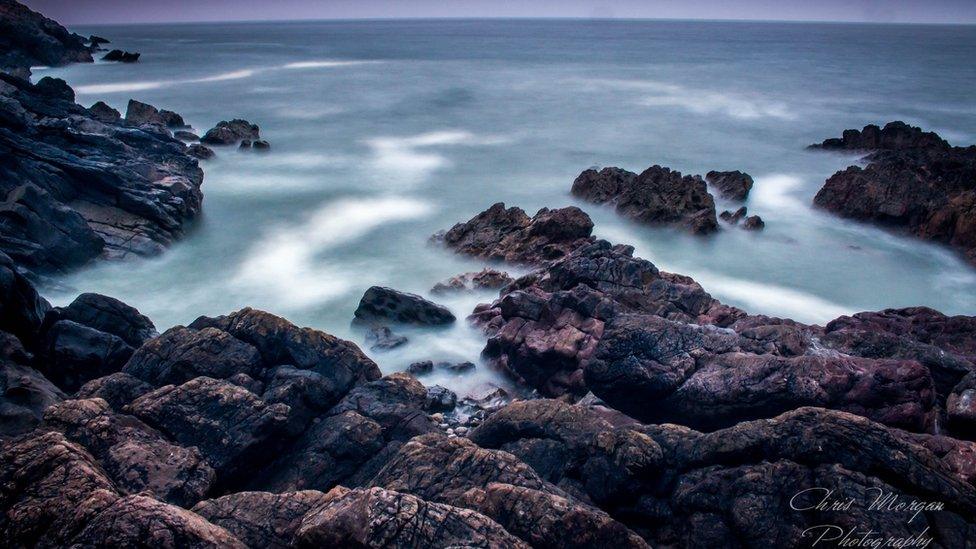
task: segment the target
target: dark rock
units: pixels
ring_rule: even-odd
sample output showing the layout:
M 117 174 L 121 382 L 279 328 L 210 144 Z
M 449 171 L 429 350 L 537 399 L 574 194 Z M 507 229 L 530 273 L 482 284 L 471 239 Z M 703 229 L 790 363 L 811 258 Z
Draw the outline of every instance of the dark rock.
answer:
M 434 365 L 433 361 L 428 360 L 412 363 L 409 365 L 406 371 L 410 374 L 416 376 L 420 376 L 428 374 L 432 372 Z
M 438 294 L 445 294 L 453 292 L 482 290 L 486 289 L 493 290 L 498 290 L 510 284 L 514 279 L 506 273 L 492 268 L 486 268 L 479 272 L 471 272 L 458 275 L 437 284 L 432 288 L 431 293 Z
M 95 35 L 90 35 L 88 40 L 90 45 L 94 46 L 98 46 L 104 44 L 111 43 L 108 39 Z
M 156 389 L 142 380 L 123 372 L 117 372 L 112 374 L 92 380 L 82 386 L 76 393 L 76 398 L 83 399 L 100 398 L 106 401 L 112 409 L 119 413 L 124 407 L 139 397 Z
M 871 125 L 860 132 L 848 130 L 842 140 L 828 140 L 820 147 L 876 151 L 867 157 L 867 166 L 852 166 L 831 176 L 814 199 L 814 204 L 843 217 L 906 231 L 920 238 L 943 243 L 959 250 L 968 261 L 976 263 L 976 186 L 976 147 L 951 147 L 937 135 L 894 121 L 881 130 Z
M 708 183 L 717 189 L 720 195 L 728 200 L 742 201 L 746 199 L 754 183 L 753 178 L 748 174 L 737 170 L 735 171 L 710 171 L 706 174 L 705 178 Z
M 428 388 L 424 409 L 430 413 L 445 412 L 451 411 L 455 408 L 457 401 L 457 395 L 452 391 L 439 385 L 435 385 Z
M 759 215 L 753 215 L 745 218 L 743 223 L 742 228 L 748 230 L 762 230 L 766 225 Z
M 258 392 L 267 403 L 282 403 L 289 406 L 289 431 L 294 435 L 300 434 L 312 418 L 324 413 L 334 404 L 336 396 L 328 378 L 314 371 L 301 369 L 290 366 L 279 366 L 272 369 L 267 376 L 267 388 L 262 392 Z
M 179 386 L 168 385 L 138 398 L 128 408 L 132 414 L 165 433 L 169 437 L 184 446 L 196 446 L 215 470 L 220 487 L 229 487 L 272 459 L 275 446 L 279 444 L 287 426 L 289 407 L 283 404 L 268 404 L 249 391 L 225 381 L 200 376 Z
M 47 77 L 43 77 L 34 85 L 34 91 L 40 95 L 65 101 L 74 102 L 75 96 L 73 89 L 62 79 Z
M 186 126 L 182 117 L 178 114 L 174 112 L 166 110 L 160 110 L 151 105 L 130 99 L 128 103 L 125 119 L 126 123 L 137 126 L 144 124 L 153 124 L 173 128 L 178 128 Z
M 59 202 L 48 193 L 34 184 L 28 183 L 12 189 L 0 205 L 0 249 L 21 265 L 32 270 L 47 272 L 62 271 L 85 264 L 102 253 L 105 243 L 88 224 L 82 215 Z
M 187 149 L 187 154 L 194 157 L 199 159 L 204 160 L 212 159 L 215 155 L 213 150 L 203 145 L 199 144 L 192 144 Z
M 4 253 L 0 251 L 0 331 L 7 332 L 15 336 L 28 348 L 33 348 L 37 346 L 43 319 L 51 307 L 49 303 L 37 293 L 33 285 L 29 280 L 18 272 L 14 261 Z
M 255 377 L 262 368 L 261 356 L 254 347 L 221 330 L 214 328 L 195 329 L 180 327 L 174 327 L 139 348 L 125 365 L 124 372 L 156 386 L 183 383 L 201 375 L 217 379 L 226 379 L 240 372 Z
M 113 61 L 127 63 L 137 62 L 141 54 L 137 52 L 131 52 L 115 49 L 102 57 L 102 60 L 109 61 Z
M 704 234 L 716 231 L 718 227 L 713 197 L 708 193 L 706 183 L 698 176 L 684 176 L 679 172 L 655 165 L 638 175 L 618 168 L 605 168 L 600 171 L 586 170 L 574 181 L 572 189 L 573 195 L 598 204 L 607 203 L 614 204 L 618 212 L 635 220 L 651 224 L 678 225 L 696 234 Z
M 120 338 L 133 348 L 138 348 L 149 339 L 158 336 L 155 326 L 149 318 L 143 315 L 136 309 L 114 298 L 94 293 L 81 293 L 69 306 L 53 310 L 47 318 L 53 317 L 60 320 L 70 320 L 94 329 L 114 335 Z
M 250 140 L 245 139 L 240 142 L 239 149 L 243 150 L 245 149 L 249 149 L 253 146 Z
M 84 547 L 149 547 L 171 549 L 198 549 L 220 547 L 243 549 L 247 547 L 224 529 L 210 523 L 198 515 L 176 506 L 164 503 L 143 495 L 133 495 L 120 498 L 93 519 L 72 541 L 75 546 Z
M 45 412 L 45 421 L 47 425 L 62 432 L 71 440 L 83 446 L 96 458 L 120 491 L 125 494 L 149 493 L 161 500 L 183 507 L 193 505 L 205 495 L 214 481 L 214 472 L 196 448 L 184 448 L 168 442 L 160 433 L 133 417 L 113 412 L 105 401 L 98 399 L 84 400 L 69 400 L 51 407 Z
M 258 547 L 276 549 L 285 549 L 295 546 L 295 535 L 305 515 L 330 501 L 324 492 L 308 490 L 276 494 L 264 492 L 244 492 L 231 494 L 215 499 L 203 501 L 194 506 L 192 511 L 206 519 L 211 523 L 225 529 L 249 547 Z
M 369 345 L 371 350 L 386 350 L 395 348 L 406 344 L 409 340 L 404 336 L 398 335 L 385 326 L 375 326 L 367 329 L 365 337 L 366 344 Z
M 41 370 L 53 383 L 68 393 L 73 393 L 89 381 L 121 370 L 133 353 L 133 349 L 118 337 L 69 320 L 59 320 L 46 331 Z
M 56 22 L 40 14 L 13 0 L 4 0 L 0 5 L 0 69 L 22 73 L 25 77 L 29 75 L 31 66 L 59 66 L 74 62 L 92 62 L 92 56 L 84 38 L 68 31 Z
M 481 514 L 471 510 L 427 501 L 416 496 L 378 488 L 349 490 L 340 486 L 328 493 L 324 504 L 306 515 L 297 534 L 297 547 L 357 547 L 370 548 L 399 547 L 460 547 L 529 548 L 527 544 L 510 534 L 495 522 Z
M 744 205 L 733 212 L 726 210 L 721 213 L 719 217 L 722 220 L 733 225 L 738 224 L 740 220 L 741 220 L 747 216 L 747 209 Z
M 540 264 L 563 257 L 576 248 L 593 240 L 591 236 L 593 221 L 579 208 L 573 207 L 551 210 L 544 208 L 531 218 L 520 208 L 514 207 L 506 209 L 504 203 L 497 203 L 467 222 L 457 224 L 445 233 L 434 235 L 433 239 L 462 254 L 493 260 L 527 264 Z
M 949 395 L 946 404 L 946 412 L 949 426 L 952 432 L 961 434 L 970 439 L 976 438 L 976 371 L 972 371 L 957 384 Z
M 253 149 L 265 151 L 270 149 L 270 145 L 267 141 L 263 140 L 255 140 L 253 143 Z
M 457 319 L 447 308 L 429 301 L 418 295 L 404 292 L 385 287 L 373 286 L 365 292 L 355 312 L 355 322 L 365 324 L 381 324 L 388 322 L 426 326 L 434 326 L 452 323 Z
M 190 131 L 184 130 L 178 130 L 173 133 L 175 138 L 184 141 L 190 142 L 199 141 L 200 138 L 194 133 Z
M 245 120 L 237 119 L 229 121 L 221 121 L 213 128 L 206 132 L 200 141 L 205 144 L 212 145 L 232 145 L 242 140 L 255 140 L 260 138 L 258 126 Z
M 30 367 L 5 360 L 0 360 L 0 439 L 16 436 L 32 430 L 40 424 L 46 409 L 66 398 L 63 392 L 44 377 L 41 373 Z
M 122 119 L 121 114 L 115 109 L 111 107 L 102 101 L 98 101 L 91 106 L 88 110 L 92 117 L 93 118 L 105 124 L 119 124 Z

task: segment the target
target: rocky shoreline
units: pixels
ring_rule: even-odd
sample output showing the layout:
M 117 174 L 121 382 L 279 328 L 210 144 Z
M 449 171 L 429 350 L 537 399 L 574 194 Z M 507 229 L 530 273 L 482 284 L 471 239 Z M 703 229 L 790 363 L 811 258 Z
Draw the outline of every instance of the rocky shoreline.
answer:
M 251 307 L 161 331 L 135 308 L 108 296 L 86 293 L 65 307 L 51 307 L 32 282 L 97 260 L 156 254 L 183 233 L 202 209 L 200 151 L 179 115 L 133 100 L 124 117 L 103 103 L 81 108 L 64 81 L 0 75 L 0 145 L 3 201 L 0 210 L 0 535 L 11 547 L 759 547 L 839 546 L 847 531 L 893 540 L 922 539 L 927 547 L 967 547 L 976 539 L 976 319 L 919 307 L 844 315 L 822 326 L 750 313 L 718 301 L 689 276 L 661 271 L 626 244 L 596 239 L 589 214 L 576 207 L 541 209 L 534 215 L 499 203 L 431 238 L 433 245 L 484 261 L 485 269 L 437 283 L 433 295 L 487 288 L 498 291 L 497 300 L 477 306 L 468 319 L 486 334 L 481 361 L 511 377 L 521 390 L 462 396 L 421 382 L 435 368 L 463 375 L 475 364 L 414 363 L 405 371 L 384 376 L 358 345 Z M 710 172 L 702 179 L 655 165 L 639 175 L 616 168 L 584 171 L 573 185 L 573 194 L 643 222 L 678 226 L 703 235 L 720 229 L 709 184 L 728 200 L 743 201 L 753 180 L 741 172 Z M 884 179 L 911 161 L 916 175 L 938 172 L 963 185 L 973 153 L 911 127 L 892 124 L 823 142 L 820 149 L 875 150 L 865 168 L 851 168 L 830 178 L 816 201 L 827 210 L 854 183 L 867 180 L 861 211 L 889 211 L 882 185 L 908 186 L 909 178 Z M 418 295 L 378 286 L 369 289 L 351 317 L 379 347 L 400 345 L 397 326 L 438 327 L 461 321 L 450 310 Z M 925 215 L 910 217 L 909 230 L 966 249 L 966 192 L 950 185 L 948 199 L 923 184 Z M 205 133 L 203 143 L 267 148 L 255 124 L 231 119 Z M 501 270 L 508 265 L 530 273 L 513 279 Z

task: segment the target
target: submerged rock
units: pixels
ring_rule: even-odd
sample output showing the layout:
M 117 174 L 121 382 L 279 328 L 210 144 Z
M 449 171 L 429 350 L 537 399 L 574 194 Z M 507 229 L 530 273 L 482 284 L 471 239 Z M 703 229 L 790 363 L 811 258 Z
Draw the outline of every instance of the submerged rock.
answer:
M 431 293 L 438 294 L 446 294 L 454 292 L 485 290 L 498 290 L 510 284 L 514 279 L 506 273 L 492 268 L 486 268 L 479 272 L 471 272 L 458 275 L 438 283 L 431 289 Z
M 404 292 L 385 287 L 373 286 L 365 292 L 355 312 L 355 322 L 363 324 L 382 324 L 389 322 L 427 326 L 433 326 L 451 324 L 457 319 L 446 307 L 434 303 L 418 295 Z
M 723 211 L 720 215 L 720 219 L 732 225 L 736 225 L 743 219 L 747 216 L 747 209 L 744 205 L 733 212 L 727 210 Z
M 232 145 L 243 140 L 254 140 L 259 139 L 260 135 L 259 127 L 245 120 L 239 119 L 235 119 L 230 121 L 221 121 L 213 128 L 207 131 L 205 135 L 200 139 L 201 143 L 209 145 Z
M 381 326 L 379 327 L 370 327 L 367 331 L 365 336 L 366 344 L 369 345 L 371 350 L 389 350 L 404 345 L 409 341 L 407 337 L 393 333 L 389 327 Z

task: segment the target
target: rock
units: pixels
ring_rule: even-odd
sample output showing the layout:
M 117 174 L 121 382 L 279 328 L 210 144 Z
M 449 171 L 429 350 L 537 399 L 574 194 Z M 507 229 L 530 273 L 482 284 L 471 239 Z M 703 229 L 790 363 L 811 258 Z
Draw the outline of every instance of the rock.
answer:
M 750 191 L 753 186 L 754 182 L 752 178 L 749 174 L 736 170 L 737 171 L 710 171 L 706 174 L 705 179 L 709 184 L 716 188 L 722 197 L 730 200 L 743 201 L 747 198 Z
M 45 272 L 60 272 L 85 264 L 101 254 L 105 245 L 105 241 L 92 230 L 82 215 L 54 199 L 49 193 L 34 184 L 28 183 L 12 189 L 0 205 L 0 249 L 17 262 L 28 269 Z
M 0 73 L 0 85 L 4 90 L 0 104 L 0 170 L 7 175 L 0 183 L 0 196 L 11 197 L 5 205 L 7 219 L 0 226 L 0 240 L 21 250 L 14 259 L 36 275 L 58 272 L 82 265 L 96 257 L 120 259 L 132 254 L 144 256 L 156 254 L 183 234 L 185 223 L 199 212 L 202 199 L 200 188 L 203 175 L 195 159 L 187 155 L 183 144 L 150 126 L 132 127 L 105 123 L 88 109 L 23 80 Z M 16 189 L 29 182 L 44 193 Z M 26 258 L 37 258 L 29 266 Z
M 299 435 L 313 418 L 325 412 L 334 404 L 336 396 L 328 378 L 314 371 L 295 368 L 294 366 L 285 365 L 273 368 L 267 375 L 267 387 L 262 391 L 251 390 L 262 397 L 267 403 L 282 403 L 289 406 L 289 430 L 292 435 Z M 252 388 L 258 382 L 250 380 Z M 234 383 L 248 388 L 248 384 Z M 235 377 L 245 374 L 237 374 Z
M 68 306 L 50 311 L 44 322 L 54 319 L 69 320 L 118 337 L 131 347 L 138 348 L 149 339 L 159 336 L 150 318 L 143 315 L 136 309 L 114 298 L 95 293 L 82 293 Z
M 22 434 L 32 430 L 42 422 L 44 410 L 66 398 L 63 392 L 44 377 L 41 373 L 30 367 L 5 360 L 0 360 L 0 440 Z
M 102 60 L 107 61 L 113 61 L 127 63 L 137 62 L 141 54 L 137 52 L 131 52 L 115 49 L 102 57 Z
M 432 238 L 459 253 L 491 260 L 527 264 L 540 264 L 563 257 L 576 248 L 593 240 L 591 236 L 593 221 L 579 208 L 573 207 L 551 210 L 544 208 L 531 218 L 522 210 L 516 207 L 506 209 L 504 203 L 497 203 L 465 223 L 459 223 L 443 234 L 437 234 Z
M 194 329 L 181 327 L 174 327 L 139 348 L 126 363 L 123 371 L 157 387 L 168 384 L 180 384 L 201 376 L 224 380 L 240 372 L 255 377 L 262 368 L 262 359 L 257 349 L 225 332 L 215 328 Z
M 239 149 L 243 150 L 247 149 L 251 149 L 252 145 L 251 141 L 246 139 L 240 142 Z
M 214 525 L 194 513 L 143 495 L 132 495 L 118 499 L 89 523 L 73 540 L 74 546 L 83 547 L 101 546 L 110 547 L 127 547 L 140 546 L 173 549 L 189 549 L 221 547 L 243 549 L 247 547 L 224 529 Z
M 259 547 L 277 549 L 285 549 L 295 546 L 295 535 L 302 522 L 303 516 L 330 501 L 324 492 L 310 490 L 277 494 L 262 492 L 242 492 L 200 502 L 193 507 L 192 511 L 215 525 L 225 529 L 249 547 Z
M 433 361 L 427 360 L 425 361 L 421 361 L 410 364 L 407 369 L 408 373 L 415 376 L 420 376 L 428 374 L 432 372 L 434 366 Z
M 286 428 L 289 409 L 285 404 L 268 404 L 249 391 L 225 381 L 200 376 L 179 386 L 168 385 L 138 398 L 128 408 L 133 415 L 160 430 L 173 440 L 185 446 L 196 446 L 217 473 L 217 481 L 221 487 L 228 488 L 274 457 L 274 448 L 280 443 Z
M 303 547 L 461 547 L 528 548 L 527 544 L 510 534 L 495 522 L 477 512 L 444 504 L 432 503 L 411 495 L 378 488 L 350 490 L 340 487 L 328 492 L 324 504 L 306 515 L 297 534 L 297 546 Z
M 445 294 L 453 292 L 465 291 L 490 290 L 498 290 L 510 284 L 514 279 L 506 273 L 492 268 L 486 268 L 479 272 L 471 272 L 458 275 L 438 283 L 431 289 L 431 293 L 436 294 Z
M 263 140 L 255 140 L 253 143 L 253 149 L 256 150 L 266 151 L 270 149 L 270 145 L 267 141 Z
M 102 398 L 115 412 L 121 412 L 124 407 L 139 397 L 154 390 L 153 386 L 129 374 L 122 372 L 118 372 L 89 381 L 78 390 L 75 397 L 81 399 Z
M 744 205 L 733 212 L 727 210 L 723 211 L 720 215 L 720 219 L 735 226 L 741 220 L 747 216 L 747 209 Z
M 375 326 L 367 329 L 365 337 L 366 344 L 369 345 L 371 350 L 389 350 L 406 344 L 409 340 L 404 336 L 393 333 L 387 326 Z
M 121 370 L 133 353 L 133 349 L 118 337 L 69 320 L 60 320 L 52 325 L 45 336 L 44 358 L 41 369 L 45 376 L 64 391 L 72 394 L 89 381 Z
M 160 433 L 133 417 L 113 412 L 105 401 L 98 399 L 84 400 L 69 400 L 48 408 L 45 414 L 45 424 L 62 432 L 71 440 L 85 447 L 99 462 L 119 490 L 125 494 L 137 494 L 145 491 L 166 502 L 186 507 L 198 502 L 209 490 L 214 480 L 214 472 L 196 448 L 184 448 L 168 442 Z
M 104 44 L 111 43 L 108 39 L 95 35 L 90 35 L 88 40 L 90 45 L 94 46 L 98 46 Z
M 43 320 L 51 307 L 49 303 L 37 293 L 33 285 L 26 277 L 19 273 L 13 260 L 4 253 L 0 251 L 0 331 L 7 332 L 15 336 L 29 349 L 38 346 L 39 334 Z
M 122 118 L 120 112 L 101 101 L 98 101 L 91 106 L 88 110 L 92 117 L 93 118 L 105 124 L 111 124 L 116 125 L 121 123 Z
M 435 370 L 458 375 L 466 373 L 476 369 L 476 365 L 469 361 L 460 362 L 442 361 L 435 362 L 430 360 L 411 363 L 407 369 L 407 373 L 416 377 L 426 375 L 431 373 Z
M 190 142 L 199 141 L 199 137 L 194 133 L 190 131 L 184 130 L 178 130 L 173 133 L 175 138 L 184 141 Z
M 435 385 L 428 388 L 424 408 L 428 413 L 448 412 L 455 408 L 457 401 L 457 395 L 452 391 L 439 385 Z
M 29 76 L 31 66 L 59 66 L 74 62 L 92 62 L 92 57 L 89 47 L 85 45 L 85 39 L 79 35 L 71 33 L 57 23 L 13 0 L 4 0 L 0 5 L 0 60 L 0 69 Z
M 232 145 L 243 140 L 254 140 L 259 139 L 259 130 L 258 126 L 242 119 L 236 119 L 229 121 L 221 121 L 213 128 L 208 131 L 201 139 L 201 143 L 209 145 Z
M 187 154 L 196 158 L 204 160 L 212 159 L 215 155 L 213 150 L 203 145 L 197 144 L 192 144 L 187 149 Z
M 745 218 L 743 223 L 742 228 L 748 230 L 762 230 L 765 226 L 765 224 L 761 217 L 757 215 L 753 215 Z
M 961 434 L 970 439 L 976 437 L 976 371 L 970 373 L 958 383 L 949 395 L 946 404 L 946 412 L 949 426 L 952 432 Z
M 946 244 L 956 249 L 970 262 L 976 262 L 976 197 L 971 183 L 976 177 L 976 147 L 952 147 L 937 135 L 894 121 L 880 130 L 871 125 L 860 132 L 849 130 L 841 140 L 826 140 L 820 148 L 837 149 L 873 150 L 864 167 L 853 166 L 831 175 L 814 199 L 814 204 L 843 217 L 906 231 L 920 238 Z
M 182 117 L 178 114 L 174 112 L 166 110 L 160 110 L 151 105 L 130 99 L 128 105 L 125 117 L 125 122 L 132 125 L 138 126 L 144 124 L 154 124 L 171 128 L 176 127 L 178 128 L 186 126 Z
M 41 95 L 74 103 L 75 95 L 73 90 L 64 80 L 50 77 L 43 77 L 35 84 L 34 91 Z
M 598 172 L 592 169 L 584 171 L 573 183 L 572 191 L 573 195 L 598 204 L 607 203 L 615 205 L 617 211 L 621 214 L 644 223 L 680 226 L 696 234 L 708 234 L 718 229 L 713 196 L 708 193 L 706 185 L 700 176 L 684 176 L 679 172 L 655 165 L 638 175 L 618 168 L 605 168 Z
M 398 291 L 391 288 L 373 286 L 368 289 L 363 296 L 355 312 L 355 321 L 366 325 L 390 322 L 428 326 L 446 325 L 452 323 L 457 319 L 447 308 L 429 301 L 418 295 Z

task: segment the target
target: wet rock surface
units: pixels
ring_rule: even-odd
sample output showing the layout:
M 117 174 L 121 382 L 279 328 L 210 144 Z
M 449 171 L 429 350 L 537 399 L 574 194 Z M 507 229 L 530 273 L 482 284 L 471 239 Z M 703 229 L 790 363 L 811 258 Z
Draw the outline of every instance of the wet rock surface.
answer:
M 30 66 L 57 66 L 75 62 L 92 62 L 91 49 L 84 38 L 68 31 L 58 23 L 40 14 L 13 0 L 1 0 L 0 5 L 0 69 L 25 78 L 30 75 Z
M 438 283 L 431 289 L 431 293 L 436 294 L 448 294 L 458 292 L 468 292 L 482 290 L 499 290 L 511 283 L 514 279 L 507 273 L 490 268 L 486 268 L 481 271 L 465 273 L 452 277 L 444 281 Z
M 456 320 L 455 316 L 445 307 L 432 302 L 418 295 L 399 291 L 391 288 L 373 286 L 365 292 L 355 312 L 355 322 L 367 325 L 372 325 L 388 323 L 405 324 L 411 324 L 423 326 L 433 326 L 451 324 Z
M 200 140 L 202 144 L 211 145 L 234 145 L 241 141 L 246 140 L 249 142 L 260 137 L 260 131 L 258 126 L 242 119 L 234 119 L 230 121 L 221 121 L 215 127 L 208 130 Z
M 709 185 L 713 186 L 723 198 L 736 201 L 744 201 L 747 197 L 754 184 L 753 178 L 748 174 L 737 170 L 735 171 L 710 171 L 706 174 L 705 179 Z

